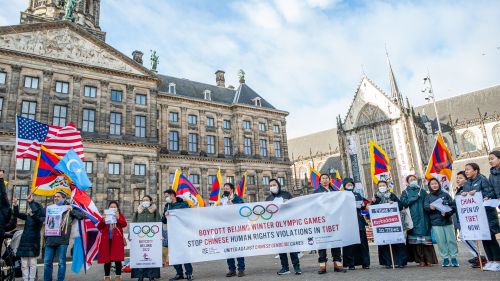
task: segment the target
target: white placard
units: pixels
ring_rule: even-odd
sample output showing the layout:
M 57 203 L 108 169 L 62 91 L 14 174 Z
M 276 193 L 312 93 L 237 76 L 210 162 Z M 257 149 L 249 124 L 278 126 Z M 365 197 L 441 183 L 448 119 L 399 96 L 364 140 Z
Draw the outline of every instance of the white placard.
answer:
M 45 231 L 45 236 L 60 236 L 61 234 L 63 215 L 68 209 L 69 205 L 60 205 L 62 206 L 55 205 L 51 205 L 46 208 Z
M 500 206 L 500 199 L 488 199 L 483 202 L 483 206 L 486 207 L 495 207 L 495 208 Z
M 153 268 L 162 267 L 162 225 L 160 222 L 154 223 L 130 223 L 130 236 L 131 240 L 130 251 L 130 260 L 131 268 Z
M 452 208 L 450 206 L 446 205 L 443 204 L 443 199 L 441 198 L 436 199 L 438 200 L 433 201 L 430 205 L 435 207 L 436 209 L 442 213 L 446 213 L 452 211 Z
M 109 208 L 111 209 L 106 209 L 104 210 L 105 218 L 105 223 L 108 224 L 116 224 L 117 222 L 116 214 L 117 210 L 116 208 Z
M 402 224 L 401 218 L 399 210 L 397 203 L 385 203 L 387 204 L 369 205 L 369 209 L 370 217 L 373 233 L 375 244 L 380 245 L 394 244 L 401 243 L 405 243 L 405 239 Z
M 231 205 L 214 208 L 200 208 L 171 210 L 168 218 L 169 260 L 171 264 L 178 264 L 250 256 L 265 255 L 290 252 L 296 252 L 339 247 L 360 243 L 354 196 L 352 192 L 330 192 L 307 195 L 288 200 L 286 204 L 279 204 L 273 201 Z
M 467 195 L 465 196 L 457 195 L 455 199 L 457 207 L 457 211 L 459 218 L 461 229 L 462 238 L 465 240 L 491 240 L 491 236 L 485 209 L 483 205 L 483 198 L 481 192 L 476 192 L 474 196 Z

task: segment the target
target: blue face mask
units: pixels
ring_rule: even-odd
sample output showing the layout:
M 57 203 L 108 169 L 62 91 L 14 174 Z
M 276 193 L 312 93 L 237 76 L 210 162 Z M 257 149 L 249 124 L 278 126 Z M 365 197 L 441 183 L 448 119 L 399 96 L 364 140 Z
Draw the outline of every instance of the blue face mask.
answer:
M 414 187 L 418 187 L 418 181 L 416 180 L 414 180 L 409 183 L 410 185 L 410 186 Z

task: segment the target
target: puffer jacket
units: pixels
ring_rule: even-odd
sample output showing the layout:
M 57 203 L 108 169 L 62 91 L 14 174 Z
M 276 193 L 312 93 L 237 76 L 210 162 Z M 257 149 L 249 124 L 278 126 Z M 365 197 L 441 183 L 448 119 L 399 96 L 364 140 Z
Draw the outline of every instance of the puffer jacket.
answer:
M 21 213 L 19 211 L 19 206 L 14 206 L 14 216 L 25 221 L 23 232 L 21 238 L 16 254 L 19 257 L 38 257 L 40 253 L 40 249 L 41 231 L 43 224 L 45 220 L 45 211 L 41 204 L 37 202 L 33 201 L 29 203 L 29 207 L 31 211 L 31 214 Z
M 495 192 L 497 200 L 499 197 L 500 199 L 500 168 L 491 167 L 490 172 L 489 181 Z
M 282 190 L 281 186 L 280 188 L 279 186 L 278 193 L 275 194 L 271 192 L 271 194 L 270 195 L 266 197 L 265 201 L 274 201 L 276 197 L 277 198 L 283 198 L 284 200 L 288 200 L 293 198 L 293 196 L 290 192 Z
M 456 210 L 456 206 L 454 201 L 449 194 L 445 192 L 440 189 L 436 192 L 432 192 L 428 194 L 425 199 L 424 206 L 425 211 L 429 214 L 430 221 L 432 226 L 444 226 L 453 224 L 452 217 Z M 452 209 L 450 212 L 446 212 L 443 216 L 439 210 L 431 210 L 431 203 L 441 198 L 443 201 L 443 205 L 447 205 Z
M 485 176 L 481 174 L 477 174 L 475 178 L 469 179 L 464 185 L 463 192 L 469 192 L 473 190 L 477 192 L 482 192 L 483 197 L 486 197 L 492 199 L 496 199 L 496 194 L 494 189 L 489 180 Z M 485 207 L 487 217 L 490 229 L 493 234 L 500 233 L 500 228 L 498 216 L 497 209 L 493 207 Z

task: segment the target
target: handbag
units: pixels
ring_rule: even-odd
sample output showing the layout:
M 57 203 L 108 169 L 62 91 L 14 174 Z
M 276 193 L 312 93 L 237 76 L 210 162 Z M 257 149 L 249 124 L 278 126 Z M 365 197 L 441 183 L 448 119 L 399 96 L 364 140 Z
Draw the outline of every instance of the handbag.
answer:
M 413 224 L 413 220 L 412 220 L 410 211 L 407 207 L 400 212 L 403 228 L 404 232 L 405 231 L 413 229 L 414 225 Z

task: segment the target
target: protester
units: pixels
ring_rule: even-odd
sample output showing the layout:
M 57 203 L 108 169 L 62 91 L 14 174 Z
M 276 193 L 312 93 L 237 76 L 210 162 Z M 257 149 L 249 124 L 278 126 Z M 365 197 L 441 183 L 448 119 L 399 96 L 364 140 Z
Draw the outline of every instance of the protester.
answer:
M 163 267 L 165 267 L 169 265 L 169 261 L 168 254 L 169 253 L 168 246 L 168 230 L 167 221 L 164 214 L 168 211 L 169 208 L 171 203 L 169 194 L 165 191 L 164 192 L 164 198 L 165 202 L 163 211 L 162 220 L 162 249 Z
M 458 267 L 459 265 L 457 259 L 458 251 L 458 247 L 453 226 L 452 217 L 456 210 L 456 206 L 452 198 L 447 192 L 443 191 L 440 182 L 435 178 L 433 178 L 428 181 L 428 188 L 430 192 L 426 197 L 424 205 L 424 209 L 429 215 L 433 233 L 437 243 L 440 256 L 443 260 L 442 267 Z M 449 210 L 445 211 L 437 209 L 434 204 L 437 200 L 441 200 L 443 207 L 449 207 Z
M 407 264 L 407 259 L 406 248 L 404 243 L 397 243 L 399 244 L 383 245 L 378 245 L 378 252 L 379 264 L 384 266 L 388 269 L 392 268 L 391 249 L 392 247 L 392 254 L 394 261 L 394 267 L 399 268 L 404 268 Z M 372 199 L 372 205 L 384 204 L 389 203 L 393 203 L 397 204 L 400 211 L 404 208 L 403 207 L 398 197 L 394 193 L 390 192 L 387 181 L 378 181 L 378 188 L 374 195 Z
M 484 250 L 488 259 L 488 263 L 484 266 L 484 270 L 495 271 L 500 271 L 500 248 L 497 240 L 496 239 L 496 234 L 500 232 L 500 229 L 497 210 L 493 207 L 485 207 L 486 215 L 487 217 L 491 235 L 491 240 L 482 240 Z M 477 192 L 481 192 L 484 200 L 492 199 L 496 199 L 496 194 L 494 188 L 486 177 L 480 173 L 480 169 L 478 163 L 469 163 L 465 165 L 465 170 L 468 180 L 464 185 L 462 196 L 473 195 Z M 496 164 L 495 160 L 498 161 L 490 153 L 490 163 Z
M 490 183 L 493 187 L 497 199 L 500 199 L 500 150 L 495 150 L 497 151 L 491 151 L 489 154 L 489 163 L 491 167 L 490 170 L 490 174 L 489 179 Z
M 14 212 L 14 216 L 25 221 L 25 222 L 19 245 L 17 248 L 16 255 L 21 258 L 21 264 L 23 279 L 23 281 L 35 281 L 37 273 L 37 258 L 40 254 L 40 249 L 41 231 L 45 218 L 45 211 L 41 204 L 33 200 L 33 195 L 29 194 L 27 197 L 28 207 L 26 213 L 21 213 L 18 204 L 17 199 L 13 199 Z
M 460 229 L 461 229 L 459 219 L 458 213 L 456 212 L 453 217 L 455 230 L 460 232 L 459 238 L 460 237 L 462 242 L 473 256 L 474 257 L 468 260 L 473 268 L 480 268 L 480 263 L 479 258 L 482 259 L 482 263 L 486 264 L 486 258 L 482 256 L 479 257 L 479 253 L 474 241 L 468 240 L 464 240 L 461 234 Z M 466 177 L 465 171 L 459 171 L 456 175 L 456 182 L 457 186 L 455 190 L 455 197 L 461 194 L 463 190 L 463 186 L 467 180 L 467 175 Z
M 164 213 L 162 217 L 162 222 L 166 224 L 168 223 L 168 218 L 170 209 L 171 210 L 189 208 L 189 205 L 185 202 L 184 202 L 182 198 L 178 197 L 177 196 L 175 191 L 171 189 L 165 190 L 167 210 Z M 170 279 L 170 281 L 179 280 L 186 278 L 188 280 L 192 280 L 193 268 L 191 263 L 184 264 L 185 278 L 184 275 L 182 264 L 174 265 L 176 272 L 176 276 Z
M 231 183 L 225 183 L 222 190 L 222 195 L 220 199 L 221 206 L 226 205 L 241 204 L 245 201 L 235 193 L 235 186 Z M 225 277 L 232 277 L 236 276 L 241 277 L 245 276 L 245 262 L 244 257 L 240 257 L 236 259 L 237 261 L 237 267 L 238 273 L 236 273 L 236 263 L 234 258 L 227 259 L 227 262 L 229 270 Z
M 400 200 L 403 207 L 409 208 L 411 217 L 413 222 L 413 228 L 407 231 L 407 248 L 409 256 L 407 261 L 413 261 L 417 263 L 421 266 L 431 266 L 438 263 L 437 257 L 433 245 L 431 235 L 431 227 L 428 213 L 424 211 L 424 204 L 427 193 L 419 186 L 418 181 L 415 175 L 409 175 L 406 179 L 408 186 L 403 192 Z
M 270 193 L 264 201 L 272 201 L 279 200 L 285 202 L 293 198 L 293 196 L 288 192 L 282 189 L 281 185 L 278 180 L 272 178 L 269 182 Z M 288 258 L 286 253 L 280 253 L 279 256 L 281 264 L 281 269 L 276 273 L 279 275 L 283 275 L 290 274 Z M 294 268 L 295 274 L 298 275 L 302 274 L 298 255 L 299 255 L 298 251 L 289 253 L 292 264 Z
M 123 233 L 123 229 L 128 225 L 124 216 L 121 212 L 117 201 L 110 201 L 108 205 L 108 209 L 116 209 L 115 215 L 116 223 L 109 224 L 105 223 L 107 218 L 105 214 L 102 220 L 100 220 L 97 226 L 101 235 L 101 241 L 99 246 L 98 259 L 98 264 L 104 264 L 104 270 L 105 274 L 104 279 L 106 281 L 111 281 L 110 273 L 111 271 L 111 263 L 115 262 L 115 281 L 121 281 L 122 263 L 124 260 L 124 255 L 125 241 Z
M 137 208 L 136 212 L 134 213 L 132 222 L 137 223 L 141 223 L 160 222 L 161 218 L 158 212 L 156 205 L 152 201 L 152 197 L 148 195 L 143 197 L 142 202 Z M 156 279 L 154 278 L 160 278 L 160 268 L 132 268 L 131 278 L 138 278 L 139 281 L 143 281 L 145 277 L 151 281 Z
M 6 187 L 4 180 L 4 170 L 0 170 L 0 255 L 2 252 L 3 242 L 5 237 L 6 227 L 11 218 L 12 212 L 7 194 Z
M 341 248 L 332 248 L 331 251 L 333 262 L 334 268 L 334 272 L 347 272 L 343 267 L 342 262 L 342 255 Z M 320 185 L 318 189 L 314 191 L 314 193 L 331 192 L 335 191 L 331 185 L 331 177 L 327 174 L 320 174 Z M 320 268 L 317 274 L 326 274 L 326 267 L 328 259 L 327 256 L 327 249 L 319 249 L 318 252 L 319 256 L 318 260 Z
M 365 219 L 361 213 L 361 208 L 365 206 L 364 200 L 360 194 L 354 191 L 354 180 L 351 178 L 345 178 L 343 181 L 344 190 L 348 192 L 353 192 L 356 202 L 356 207 L 360 240 L 359 244 L 350 245 L 343 248 L 344 267 L 348 267 L 349 270 L 355 270 L 355 266 L 361 265 L 363 269 L 370 269 L 370 259 L 368 242 L 366 234 L 366 226 L 367 224 Z
M 66 254 L 72 229 L 71 225 L 75 219 L 83 219 L 84 215 L 81 211 L 72 208 L 72 206 L 66 201 L 67 197 L 66 193 L 62 191 L 58 191 L 54 196 L 54 204 L 50 206 L 67 206 L 67 210 L 62 213 L 60 226 L 59 224 L 60 235 L 56 236 L 45 236 L 45 245 L 44 268 L 44 281 L 52 281 L 53 269 L 53 260 L 56 253 L 58 257 L 58 266 L 57 281 L 62 281 L 65 279 L 66 265 Z

